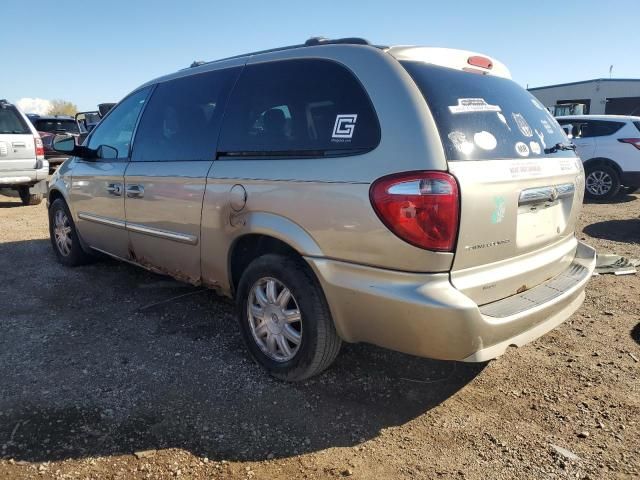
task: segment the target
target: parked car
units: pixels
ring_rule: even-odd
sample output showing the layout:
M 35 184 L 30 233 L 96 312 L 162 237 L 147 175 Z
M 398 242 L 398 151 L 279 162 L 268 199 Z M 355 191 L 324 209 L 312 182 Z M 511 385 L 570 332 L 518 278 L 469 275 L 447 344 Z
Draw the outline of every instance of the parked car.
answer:
M 557 120 L 577 147 L 577 153 L 583 160 L 586 173 L 586 196 L 595 200 L 608 200 L 616 196 L 623 186 L 626 192 L 633 192 L 640 188 L 640 117 L 609 115 L 558 116 Z
M 17 190 L 24 205 L 35 205 L 41 203 L 44 194 L 47 190 L 46 180 L 49 170 L 49 165 L 44 156 L 43 143 L 38 133 L 25 115 L 17 107 L 5 100 L 0 100 L 0 188 L 9 188 Z
M 344 342 L 367 342 L 415 355 L 480 363 L 501 355 L 509 346 L 526 344 L 564 321 L 582 304 L 585 286 L 595 266 L 595 251 L 575 238 L 574 231 L 584 192 L 584 170 L 561 128 L 539 102 L 511 79 L 508 69 L 495 59 L 466 51 L 420 47 L 375 47 L 360 39 L 313 39 L 302 45 L 249 54 L 196 66 L 146 83 L 125 98 L 104 117 L 82 146 L 63 136 L 53 142 L 57 149 L 76 156 L 54 174 L 49 193 L 49 216 L 52 245 L 60 262 L 70 266 L 83 264 L 94 250 L 235 297 L 241 333 L 253 357 L 275 377 L 301 381 L 329 367 Z
M 66 134 L 74 136 L 76 139 L 80 135 L 80 131 L 78 125 L 73 117 L 61 115 L 44 116 L 31 114 L 27 116 L 40 135 L 44 148 L 45 157 L 49 162 L 50 166 L 59 165 L 69 157 L 54 150 L 52 146 L 52 141 L 56 134 Z
M 78 143 L 82 144 L 86 137 L 108 111 L 115 106 L 115 103 L 102 103 L 98 105 L 98 111 L 91 111 L 79 112 L 75 115 L 75 119 L 80 129 L 80 137 Z

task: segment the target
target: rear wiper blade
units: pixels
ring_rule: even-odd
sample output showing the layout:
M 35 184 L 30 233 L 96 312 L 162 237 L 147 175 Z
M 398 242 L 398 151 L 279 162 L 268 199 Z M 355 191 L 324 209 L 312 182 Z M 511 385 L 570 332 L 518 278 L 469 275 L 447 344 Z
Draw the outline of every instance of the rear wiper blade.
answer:
M 547 154 L 554 153 L 561 150 L 563 151 L 566 150 L 570 150 L 575 151 L 576 149 L 576 145 L 572 143 L 557 143 L 553 146 L 545 149 L 544 152 Z

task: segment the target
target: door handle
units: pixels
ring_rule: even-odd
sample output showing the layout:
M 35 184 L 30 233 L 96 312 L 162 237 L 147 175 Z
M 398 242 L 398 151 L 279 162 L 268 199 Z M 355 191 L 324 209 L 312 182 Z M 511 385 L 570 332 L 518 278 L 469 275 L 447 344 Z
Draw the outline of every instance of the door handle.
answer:
M 127 197 L 132 198 L 142 198 L 144 195 L 144 189 L 143 185 L 137 184 L 126 185 L 126 193 Z
M 118 183 L 111 183 L 107 185 L 107 192 L 112 195 L 118 196 L 122 196 L 122 191 L 123 185 Z

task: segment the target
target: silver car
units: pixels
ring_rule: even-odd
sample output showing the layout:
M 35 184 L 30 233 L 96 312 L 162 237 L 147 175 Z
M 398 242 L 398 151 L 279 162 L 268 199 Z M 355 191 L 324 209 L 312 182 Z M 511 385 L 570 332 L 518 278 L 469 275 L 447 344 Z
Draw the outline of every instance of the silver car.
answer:
M 17 190 L 24 205 L 36 205 L 42 202 L 43 197 L 47 190 L 46 180 L 49 170 L 49 162 L 45 160 L 43 144 L 39 134 L 24 113 L 6 100 L 0 100 L 0 188 L 8 188 Z
M 335 360 L 342 342 L 367 342 L 411 354 L 442 359 L 483 362 L 501 355 L 510 346 L 522 346 L 566 320 L 583 303 L 585 286 L 595 266 L 595 251 L 575 238 L 574 229 L 584 196 L 584 168 L 561 128 L 538 101 L 510 79 L 509 69 L 493 58 L 466 51 L 420 47 L 378 47 L 360 39 L 312 39 L 304 44 L 200 64 L 142 85 L 112 109 L 80 147 L 64 136 L 55 140 L 56 149 L 74 156 L 55 173 L 49 189 L 50 236 L 59 261 L 72 267 L 90 260 L 95 250 L 196 285 L 204 285 L 236 299 L 239 325 L 248 349 L 257 362 L 278 378 L 297 381 L 321 372 Z

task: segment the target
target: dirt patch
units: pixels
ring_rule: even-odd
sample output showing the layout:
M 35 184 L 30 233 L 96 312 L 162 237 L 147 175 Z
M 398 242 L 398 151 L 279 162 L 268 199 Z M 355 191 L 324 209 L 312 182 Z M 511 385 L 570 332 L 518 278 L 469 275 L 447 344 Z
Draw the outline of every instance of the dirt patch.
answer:
M 45 206 L 22 207 L 16 198 L 0 197 L 0 359 L 2 386 L 0 397 L 0 478 L 269 478 L 274 479 L 342 477 L 363 478 L 637 478 L 640 473 L 640 276 L 595 276 L 589 284 L 587 299 L 580 311 L 557 329 L 525 348 L 512 350 L 487 366 L 415 358 L 366 345 L 347 345 L 330 371 L 303 384 L 286 384 L 270 378 L 251 362 L 241 342 L 230 301 L 111 259 L 71 270 L 56 263 L 48 238 Z M 621 203 L 585 205 L 579 236 L 601 251 L 640 258 L 639 195 L 627 195 Z M 173 301 L 163 301 L 192 292 Z

